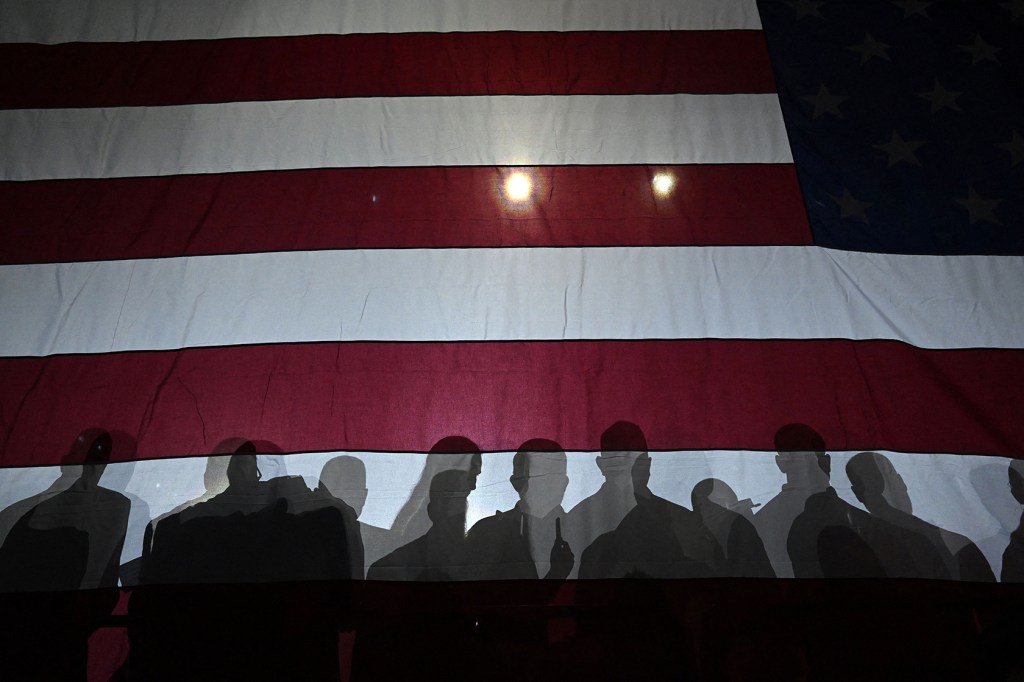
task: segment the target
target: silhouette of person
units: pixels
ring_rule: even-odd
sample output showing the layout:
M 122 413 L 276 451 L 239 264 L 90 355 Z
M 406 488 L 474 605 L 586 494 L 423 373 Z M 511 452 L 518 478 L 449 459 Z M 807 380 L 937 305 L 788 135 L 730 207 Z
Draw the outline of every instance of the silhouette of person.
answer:
M 470 491 L 467 471 L 447 470 L 436 474 L 432 482 L 427 512 L 432 525 L 424 535 L 397 549 L 371 565 L 367 573 L 367 580 L 446 580 L 459 579 L 464 571 L 467 500 Z
M 776 463 L 788 479 L 780 493 L 755 514 L 754 521 L 778 576 L 815 578 L 879 577 L 916 576 L 920 570 L 907 549 L 902 546 L 899 532 L 891 525 L 843 501 L 830 484 L 831 458 L 827 453 L 824 439 L 812 428 L 803 424 L 788 424 L 779 429 L 775 435 Z M 941 561 L 933 551 L 927 572 L 942 571 Z M 928 549 L 920 543 L 914 543 L 920 554 L 927 555 Z
M 26 680 L 42 679 L 85 680 L 88 636 L 110 614 L 117 600 L 118 570 L 130 513 L 129 499 L 98 484 L 113 450 L 113 435 L 100 429 L 89 429 L 78 436 L 64 464 L 83 463 L 78 478 L 60 492 L 37 503 L 14 524 L 0 549 L 0 592 L 36 593 L 5 597 L 5 617 L 0 634 L 0 678 Z
M 226 469 L 227 486 L 223 491 L 203 502 L 188 506 L 175 514 L 162 517 L 158 523 L 151 524 L 152 536 L 141 569 L 141 581 L 150 584 L 205 583 L 258 581 L 266 579 L 266 561 L 268 557 L 260 528 L 261 522 L 274 520 L 268 511 L 273 500 L 269 486 L 260 485 L 261 473 L 258 467 L 254 444 L 246 440 L 229 459 Z M 262 516 L 251 516 L 259 511 L 266 511 Z
M 463 609 L 464 586 L 447 581 L 461 579 L 464 566 L 467 501 L 470 490 L 470 472 L 450 468 L 436 474 L 432 480 L 427 510 L 431 525 L 425 534 L 391 552 L 371 565 L 367 572 L 367 605 L 355 644 L 353 679 L 414 679 L 425 675 L 431 679 L 468 680 L 478 675 L 482 665 L 486 665 L 475 637 L 480 622 Z M 390 585 L 385 589 L 374 581 L 406 581 L 401 585 Z M 395 595 L 409 596 L 408 601 Z
M 812 428 L 803 424 L 790 424 L 780 428 L 775 437 L 778 467 L 787 475 L 787 483 L 779 494 L 753 517 L 778 575 L 783 575 L 783 569 L 798 578 L 848 578 L 941 576 L 945 569 L 938 554 L 916 535 L 901 531 L 882 519 L 878 519 L 842 500 L 830 484 L 831 458 L 827 453 L 823 438 Z M 784 535 L 786 540 L 781 548 L 777 544 Z M 791 520 L 793 512 L 801 503 L 802 507 Z
M 110 433 L 96 429 L 91 429 L 78 436 L 77 445 L 88 443 L 79 477 L 64 490 L 38 503 L 14 525 L 5 542 L 4 547 L 18 545 L 24 537 L 53 530 L 74 529 L 88 536 L 88 560 L 79 587 L 83 589 L 117 587 L 120 558 L 127 531 L 131 502 L 126 496 L 98 485 L 111 455 L 113 440 Z M 35 581 L 45 579 L 37 575 L 24 578 Z
M 29 511 L 41 502 L 51 498 L 70 487 L 81 476 L 84 451 L 77 458 L 71 454 L 65 456 L 60 464 L 58 477 L 44 490 L 27 498 L 15 502 L 0 512 L 0 546 L 2 546 L 8 534 L 15 524 Z
M 1008 483 L 1007 463 L 992 458 L 984 463 L 971 467 L 969 476 L 971 484 L 979 501 L 990 515 L 995 527 L 976 543 L 985 556 L 997 578 L 1001 580 L 1003 555 L 1008 546 L 1012 533 L 1019 525 L 1021 518 L 1021 503 L 1012 495 L 1012 486 Z
M 795 577 L 787 546 L 792 523 L 804 510 L 808 498 L 815 494 L 824 492 L 830 488 L 829 463 L 824 441 L 819 434 L 810 427 L 802 424 L 789 424 L 779 429 L 775 435 L 776 463 L 781 472 L 786 476 L 786 482 L 779 493 L 765 504 L 754 516 L 754 524 L 763 543 L 776 575 L 785 578 Z
M 987 561 L 976 545 L 964 536 L 938 527 L 912 515 L 912 503 L 905 483 L 888 458 L 876 452 L 860 452 L 848 461 L 846 468 L 855 495 L 873 515 L 900 529 L 901 542 L 912 553 L 918 577 L 949 578 L 961 580 L 994 582 L 995 578 Z M 936 570 L 936 553 L 942 562 L 943 570 Z
M 245 442 L 235 437 L 224 441 L 215 448 L 214 453 L 207 457 L 204 473 L 204 491 L 198 497 L 180 504 L 169 511 L 154 518 L 145 528 L 142 543 L 142 551 L 136 577 L 137 583 L 145 580 L 142 567 L 151 564 L 150 560 L 153 538 L 157 528 L 161 522 L 168 518 L 177 517 L 185 510 L 196 505 L 207 501 L 223 492 L 228 487 L 227 470 L 230 458 L 221 453 L 233 452 L 237 447 Z
M 1024 514 L 1022 514 L 1020 524 L 1010 535 L 1010 540 L 1003 554 L 1001 582 L 1024 582 Z M 1009 465 L 1008 474 L 1010 491 L 1016 501 L 1024 506 L 1024 460 L 1012 460 Z
M 557 443 L 544 439 L 532 439 L 522 444 L 513 458 L 513 472 L 509 480 L 520 499 L 513 509 L 482 519 L 473 526 L 467 535 L 467 558 L 469 563 L 464 574 L 466 578 L 480 580 L 511 579 L 565 579 L 571 572 L 576 557 L 562 535 L 562 521 L 565 514 L 561 504 L 568 482 L 565 453 Z
M 580 579 L 634 577 L 671 578 L 709 577 L 715 575 L 724 558 L 721 548 L 693 511 L 654 495 L 649 488 L 651 460 L 647 451 L 634 458 L 631 470 L 632 482 L 636 503 L 614 530 L 600 536 L 584 550 L 580 562 L 579 575 Z
M 581 501 L 567 513 L 563 527 L 569 546 L 582 550 L 590 546 L 597 537 L 615 529 L 626 515 L 636 504 L 636 497 L 633 487 L 632 467 L 636 459 L 648 450 L 646 439 L 641 429 L 632 422 L 618 421 L 603 432 L 601 438 L 601 453 L 595 458 L 598 468 L 605 479 L 598 491 Z M 577 577 L 579 566 L 577 562 L 571 577 Z
M 470 679 L 479 669 L 471 660 L 480 656 L 476 649 L 465 649 L 463 643 L 471 639 L 475 630 L 474 621 L 461 612 L 462 586 L 446 582 L 456 566 L 443 570 L 427 567 L 417 571 L 410 563 L 408 567 L 413 579 L 437 581 L 427 585 L 411 583 L 382 592 L 366 585 L 366 604 L 355 645 L 353 675 L 359 679 L 409 679 L 426 675 L 448 680 Z M 367 569 L 368 579 L 392 579 L 404 561 L 419 561 L 410 555 L 426 553 L 430 561 L 460 563 L 435 557 L 438 545 L 449 546 L 465 543 L 465 512 L 460 510 L 464 502 L 461 494 L 446 494 L 443 488 L 454 488 L 467 493 L 475 489 L 482 463 L 480 447 L 464 436 L 446 436 L 431 447 L 419 479 L 392 525 L 385 543 L 368 542 L 369 551 L 380 557 Z M 393 589 L 407 590 L 412 603 L 401 602 L 402 606 L 397 613 L 392 612 L 396 605 Z M 400 546 L 405 546 L 402 554 L 392 554 Z M 436 528 L 434 518 L 446 519 Z M 436 487 L 440 496 L 435 500 L 432 490 Z
M 153 532 L 152 547 L 142 568 L 144 583 L 170 586 L 135 591 L 130 604 L 132 649 L 129 673 L 145 679 L 339 679 L 337 634 L 349 613 L 348 583 L 354 563 L 363 564 L 354 511 L 338 499 L 308 489 L 299 476 L 285 476 L 263 481 L 256 453 L 276 446 L 245 441 L 231 456 L 226 469 L 227 487 L 221 493 L 161 520 Z M 254 640 L 273 643 L 253 656 Z M 188 650 L 188 658 L 174 655 Z
M 787 554 L 796 578 L 881 578 L 890 575 L 913 576 L 910 558 L 903 557 L 895 564 L 903 568 L 890 574 L 876 552 L 877 542 L 872 542 L 876 534 L 872 532 L 870 515 L 842 501 L 831 487 L 825 491 L 810 496 L 805 503 L 805 508 L 792 523 L 787 544 Z M 901 552 L 894 540 L 883 536 L 882 543 L 898 556 Z
M 152 537 L 156 527 L 161 521 L 199 503 L 205 502 L 222 493 L 228 487 L 227 468 L 230 461 L 230 455 L 248 441 L 236 437 L 226 439 L 217 445 L 211 454 L 207 456 L 203 479 L 204 491 L 197 497 L 181 504 L 153 519 L 146 529 L 143 544 L 143 557 L 147 555 L 152 543 Z
M 734 491 L 723 481 L 712 478 L 703 480 L 696 484 L 691 494 L 693 509 L 703 524 L 711 533 L 726 555 L 719 575 L 737 577 L 776 577 L 763 544 L 753 524 L 752 504 L 749 499 L 740 501 Z
M 366 471 L 364 463 L 354 456 L 341 455 L 331 459 L 324 464 L 320 476 L 317 490 L 323 494 L 327 494 L 344 502 L 352 508 L 357 518 L 361 515 L 367 498 Z M 364 550 L 364 565 L 357 567 L 364 576 L 369 566 L 396 548 L 390 530 L 358 521 L 358 527 Z
M 426 510 L 429 497 L 429 488 L 434 476 L 444 470 L 455 469 L 467 472 L 471 491 L 475 489 L 477 477 L 481 470 L 481 449 L 471 440 L 462 436 L 453 435 L 442 438 L 428 452 L 424 468 L 408 499 L 396 516 L 391 528 L 393 548 L 417 538 L 424 534 L 430 525 Z
M 136 465 L 135 461 L 124 461 L 106 469 L 103 480 L 106 488 L 128 498 L 130 505 L 130 511 L 125 539 L 122 550 L 118 572 L 120 586 L 128 587 L 137 585 L 141 564 L 142 543 L 151 520 L 149 505 L 144 499 L 128 490 L 128 486 L 133 476 Z M 130 454 L 134 458 L 135 452 Z M 119 457 L 123 456 L 119 451 Z
M 352 563 L 362 564 L 362 546 L 354 511 L 342 501 L 328 494 L 308 490 L 300 476 L 283 476 L 264 482 L 258 464 L 255 443 L 247 441 L 230 457 L 226 470 L 228 485 L 221 493 L 161 520 L 154 530 L 151 551 L 143 567 L 143 580 L 148 583 L 255 582 L 282 580 L 347 579 L 353 576 Z M 261 444 L 261 449 L 276 447 L 271 444 Z

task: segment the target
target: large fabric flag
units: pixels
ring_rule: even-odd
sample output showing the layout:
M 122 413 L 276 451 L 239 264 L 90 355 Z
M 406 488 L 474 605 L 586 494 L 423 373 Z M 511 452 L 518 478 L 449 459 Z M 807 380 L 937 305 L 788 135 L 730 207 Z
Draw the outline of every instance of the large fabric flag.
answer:
M 849 503 L 863 508 L 840 465 L 858 450 L 886 451 L 930 519 L 978 541 L 997 574 L 1009 531 L 970 479 L 976 469 L 1023 450 L 1024 310 L 1020 3 L 948 4 L 726 1 L 505 3 L 312 3 L 288 12 L 267 3 L 139 3 L 6 2 L 0 10 L 0 138 L 3 149 L 0 248 L 0 493 L 6 506 L 56 491 L 76 436 L 93 427 L 116 433 L 106 480 L 137 497 L 121 563 L 141 557 L 145 523 L 203 494 L 204 457 L 231 439 L 267 443 L 261 473 L 301 475 L 315 488 L 322 465 L 337 453 L 356 454 L 368 472 L 366 523 L 393 529 L 411 495 L 426 496 L 425 454 L 443 437 L 464 436 L 485 452 L 466 525 L 517 503 L 511 454 L 528 439 L 545 437 L 568 452 L 567 510 L 603 484 L 593 458 L 604 429 L 621 420 L 639 425 L 653 459 L 650 487 L 683 508 L 700 479 L 725 478 L 739 498 L 767 504 L 786 477 L 773 458 L 777 429 L 790 422 L 811 425 L 834 456 L 832 483 Z M 1001 508 L 1015 514 L 1003 464 L 997 477 Z
M 928 578 L 969 582 L 1024 581 L 1024 470 L 1011 459 L 1024 453 L 1024 13 L 1022 1 L 970 2 L 795 0 L 313 1 L 17 1 L 0 2 L 0 591 L 18 619 L 4 624 L 0 672 L 72 679 L 83 675 L 87 637 L 110 618 L 118 588 L 131 589 L 132 656 L 123 630 L 110 641 L 108 666 L 143 679 L 233 679 L 257 636 L 288 655 L 252 658 L 248 679 L 338 679 L 337 632 L 353 627 L 344 585 L 393 595 L 397 622 L 375 601 L 355 640 L 370 679 L 428 660 L 430 642 L 463 642 L 470 657 L 524 647 L 506 671 L 521 680 L 538 651 L 568 651 L 586 617 L 624 613 L 607 596 L 628 587 L 659 607 L 630 622 L 647 637 L 628 666 L 591 644 L 595 676 L 642 676 L 645 655 L 676 672 L 689 651 L 714 666 L 761 640 L 714 631 L 727 599 L 743 593 L 742 611 L 790 578 Z M 511 603 L 586 604 L 586 588 L 605 590 L 565 621 L 509 621 L 452 604 L 493 580 L 516 580 L 517 590 L 487 592 Z M 764 583 L 737 581 L 715 599 L 688 596 L 675 621 L 657 595 L 677 578 L 780 578 Z M 805 621 L 793 626 L 809 644 L 791 657 L 825 679 L 843 639 Z M 983 617 L 931 618 L 935 651 L 978 651 L 963 632 Z M 427 626 L 416 630 L 411 601 L 453 579 L 461 590 L 429 602 Z M 298 585 L 296 593 L 230 591 L 239 585 Z M 672 638 L 699 620 L 705 634 L 682 643 Z M 790 677 L 753 656 L 757 675 Z M 588 578 L 660 578 L 603 583 Z

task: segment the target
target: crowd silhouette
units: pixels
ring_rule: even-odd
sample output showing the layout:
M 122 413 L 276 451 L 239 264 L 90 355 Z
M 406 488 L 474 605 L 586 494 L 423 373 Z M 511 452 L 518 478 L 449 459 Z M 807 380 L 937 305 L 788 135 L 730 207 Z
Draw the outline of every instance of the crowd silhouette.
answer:
M 566 453 L 558 443 L 544 439 L 526 440 L 513 456 L 509 481 L 519 501 L 467 527 L 468 498 L 477 486 L 483 454 L 474 442 L 460 435 L 443 438 L 428 452 L 422 474 L 389 529 L 359 521 L 368 495 L 365 465 L 356 457 L 342 454 L 327 461 L 312 489 L 298 476 L 263 477 L 257 457 L 280 452 L 273 444 L 236 438 L 224 441 L 207 461 L 202 494 L 151 520 L 144 502 L 99 484 L 116 442 L 130 442 L 126 436 L 91 428 L 78 437 L 51 487 L 0 512 L 0 592 L 11 594 L 48 593 L 53 612 L 65 614 L 58 629 L 50 616 L 23 622 L 3 639 L 0 673 L 9 680 L 27 659 L 48 661 L 43 679 L 82 679 L 84 638 L 112 610 L 118 585 L 139 585 L 130 602 L 132 656 L 128 667 L 138 679 L 338 679 L 337 632 L 351 626 L 355 607 L 350 585 L 359 580 L 446 583 L 470 581 L 536 581 L 543 601 L 553 601 L 567 579 L 794 578 L 910 578 L 994 582 L 997 578 L 984 553 L 968 538 L 917 517 L 906 484 L 888 457 L 871 451 L 849 457 L 845 471 L 862 509 L 843 500 L 831 485 L 831 459 L 823 439 L 811 426 L 789 423 L 775 433 L 775 462 L 787 481 L 759 510 L 721 478 L 706 478 L 692 487 L 690 509 L 651 492 L 651 461 L 644 432 L 635 423 L 617 422 L 604 431 L 595 464 L 604 481 L 598 490 L 568 510 L 562 507 L 569 482 Z M 457 606 L 449 601 L 403 640 L 427 628 L 450 637 L 476 638 L 477 654 L 486 650 L 487 634 L 459 619 L 444 620 Z M 1005 533 L 1001 581 L 1024 582 L 1024 517 Z M 1014 498 L 1024 506 L 1024 464 L 1016 460 L 1002 470 Z M 397 631 L 377 635 L 377 670 L 399 664 L 386 659 Z M 287 656 L 252 656 L 253 641 L 287 642 Z M 141 557 L 120 565 L 123 545 L 141 530 Z M 283 599 L 266 585 L 298 585 Z M 425 643 L 420 658 L 436 658 L 437 650 Z M 463 667 L 447 670 L 449 679 L 459 679 Z M 375 660 L 371 644 L 364 660 Z

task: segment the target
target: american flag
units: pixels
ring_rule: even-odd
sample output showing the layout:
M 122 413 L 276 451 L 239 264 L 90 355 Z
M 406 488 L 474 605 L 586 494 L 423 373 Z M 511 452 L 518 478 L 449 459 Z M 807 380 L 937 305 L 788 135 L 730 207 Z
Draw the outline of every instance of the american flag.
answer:
M 1022 437 L 1014 412 L 1020 375 L 1020 259 L 1019 219 L 1019 89 L 1002 88 L 1003 103 L 961 93 L 944 105 L 934 103 L 928 82 L 904 99 L 859 103 L 849 82 L 867 90 L 881 76 L 859 70 L 901 66 L 895 47 L 863 41 L 862 27 L 824 18 L 841 9 L 815 2 L 767 3 L 763 12 L 786 31 L 771 42 L 782 61 L 797 46 L 817 54 L 809 36 L 835 48 L 817 60 L 847 81 L 819 83 L 804 53 L 781 65 L 781 109 L 756 6 L 740 2 L 566 4 L 558 10 L 514 5 L 404 5 L 384 11 L 325 2 L 282 18 L 265 7 L 201 3 L 171 10 L 162 3 L 84 8 L 72 3 L 4 4 L 3 266 L 3 465 L 52 464 L 82 424 L 101 424 L 136 435 L 140 459 L 204 453 L 226 434 L 244 433 L 276 442 L 286 451 L 345 450 L 425 451 L 442 434 L 464 431 L 488 450 L 511 450 L 529 434 L 545 433 L 570 449 L 593 449 L 600 426 L 625 417 L 644 424 L 653 448 L 767 448 L 773 428 L 796 417 L 816 425 L 831 447 L 1015 455 Z M 927 166 L 929 150 L 955 135 L 941 129 L 926 143 L 918 121 L 966 117 L 972 107 L 1009 112 L 978 141 L 991 172 L 978 180 Z M 938 213 L 913 220 L 914 205 L 898 204 L 911 171 L 955 178 Z M 977 257 L 890 255 L 879 240 L 922 231 L 926 254 L 956 229 L 955 243 L 978 234 Z M 961 70 L 1003 67 L 1008 83 L 1020 73 L 1013 43 L 988 59 L 952 45 Z M 895 3 L 877 3 L 892 31 L 917 36 L 928 17 Z M 850 146 L 865 129 L 859 162 L 876 164 L 871 173 L 850 165 L 844 149 L 816 144 L 815 125 Z M 888 118 L 867 132 L 857 106 Z M 504 196 L 510 178 L 527 182 L 524 199 Z M 1003 32 L 1019 31 L 1012 3 L 1003 12 Z M 903 224 L 887 228 L 889 203 Z M 798 183 L 787 125 L 801 164 Z M 812 210 L 809 230 L 800 190 Z
M 206 454 L 231 435 L 274 442 L 285 453 L 377 452 L 384 467 L 402 467 L 392 453 L 424 453 L 444 435 L 465 434 L 488 452 L 508 453 L 533 436 L 553 439 L 570 451 L 597 451 L 601 429 L 622 418 L 641 424 L 654 451 L 768 452 L 780 424 L 813 423 L 833 451 L 877 450 L 930 455 L 1019 455 L 1024 449 L 1024 305 L 1024 105 L 1024 11 L 1020 1 L 974 3 L 705 0 L 360 3 L 324 0 L 286 9 L 273 2 L 52 2 L 0 5 L 0 425 L 0 462 L 11 490 L 25 467 L 55 467 L 81 429 L 97 426 L 130 434 L 138 463 Z

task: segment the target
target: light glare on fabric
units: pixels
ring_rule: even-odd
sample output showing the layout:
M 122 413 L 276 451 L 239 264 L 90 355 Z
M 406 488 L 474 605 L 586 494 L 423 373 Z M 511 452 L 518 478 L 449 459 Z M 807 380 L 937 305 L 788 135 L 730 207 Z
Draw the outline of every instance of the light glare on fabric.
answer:
M 675 179 L 671 174 L 662 172 L 655 175 L 652 180 L 652 186 L 655 196 L 661 198 L 667 198 L 672 192 L 676 183 Z
M 511 173 L 505 180 L 504 185 L 504 192 L 507 199 L 513 202 L 520 203 L 528 201 L 531 198 L 533 186 L 531 179 L 526 173 L 520 172 Z

